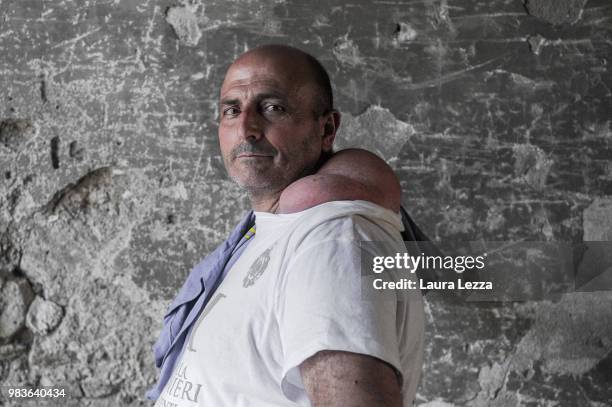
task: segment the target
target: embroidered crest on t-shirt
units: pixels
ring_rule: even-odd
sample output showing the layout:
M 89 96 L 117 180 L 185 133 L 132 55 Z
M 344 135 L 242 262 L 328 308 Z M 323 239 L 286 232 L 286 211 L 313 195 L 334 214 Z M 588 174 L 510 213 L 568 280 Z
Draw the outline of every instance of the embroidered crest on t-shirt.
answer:
M 251 265 L 247 274 L 243 280 L 243 287 L 246 288 L 252 286 L 263 273 L 267 267 L 270 259 L 270 253 L 273 247 L 270 247 L 263 252 Z

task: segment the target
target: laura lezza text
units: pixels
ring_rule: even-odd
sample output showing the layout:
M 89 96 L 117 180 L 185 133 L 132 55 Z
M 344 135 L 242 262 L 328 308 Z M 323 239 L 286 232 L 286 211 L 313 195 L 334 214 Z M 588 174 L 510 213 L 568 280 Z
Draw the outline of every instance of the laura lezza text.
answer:
M 458 279 L 455 281 L 438 281 L 434 282 L 421 279 L 414 280 L 406 278 L 402 278 L 397 281 L 385 281 L 382 279 L 373 279 L 373 288 L 377 290 L 411 290 L 415 289 L 428 290 L 493 290 L 493 283 L 489 281 L 465 281 Z

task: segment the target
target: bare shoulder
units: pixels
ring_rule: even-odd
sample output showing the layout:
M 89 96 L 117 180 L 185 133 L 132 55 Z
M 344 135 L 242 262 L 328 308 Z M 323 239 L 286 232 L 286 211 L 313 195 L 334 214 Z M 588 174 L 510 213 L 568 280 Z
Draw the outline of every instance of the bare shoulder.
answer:
M 392 169 L 383 159 L 368 151 L 360 149 L 346 149 L 336 153 L 321 167 L 317 173 L 297 180 L 286 188 L 281 195 L 280 202 L 280 211 L 284 213 L 297 212 L 325 202 L 340 200 L 366 200 L 382 206 L 395 212 L 399 211 L 401 199 L 401 191 L 399 181 Z
M 305 388 L 313 406 L 373 406 L 396 407 L 402 405 L 400 383 L 393 367 L 381 360 L 371 356 L 356 353 L 332 350 L 319 352 L 304 361 L 300 366 L 300 371 Z
M 367 150 L 354 148 L 337 151 L 320 169 L 318 173 L 326 173 L 341 174 L 345 175 L 368 182 L 381 177 L 387 177 L 392 178 L 397 182 L 397 178 L 389 165 L 379 156 Z

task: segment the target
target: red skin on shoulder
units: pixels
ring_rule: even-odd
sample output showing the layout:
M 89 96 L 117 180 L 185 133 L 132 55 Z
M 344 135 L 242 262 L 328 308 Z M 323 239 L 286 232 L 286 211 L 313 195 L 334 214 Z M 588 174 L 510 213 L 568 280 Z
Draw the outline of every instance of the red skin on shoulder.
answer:
M 401 188 L 396 175 L 386 162 L 373 153 L 360 149 L 346 149 L 335 153 L 315 174 L 298 179 L 284 189 L 279 200 L 279 213 L 291 213 L 301 211 L 326 202 L 342 200 L 365 200 L 382 206 L 395 212 L 399 212 L 401 200 Z

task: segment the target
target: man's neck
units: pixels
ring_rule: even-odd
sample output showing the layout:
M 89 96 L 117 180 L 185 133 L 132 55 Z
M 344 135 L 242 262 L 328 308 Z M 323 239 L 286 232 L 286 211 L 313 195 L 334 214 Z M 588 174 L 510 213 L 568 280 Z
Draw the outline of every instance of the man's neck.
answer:
M 263 212 L 278 213 L 280 198 L 283 191 L 286 187 L 278 191 L 271 192 L 270 190 L 250 190 L 248 193 L 252 209 L 258 212 Z M 334 153 L 332 150 L 328 152 L 322 152 L 317 162 L 312 166 L 304 170 L 296 179 L 297 180 L 317 172 L 321 167 L 324 164 L 332 157 Z
M 260 196 L 250 195 L 249 198 L 251 202 L 251 206 L 254 211 L 261 212 L 265 212 L 276 213 L 279 206 L 280 194 L 276 194 L 272 196 Z

